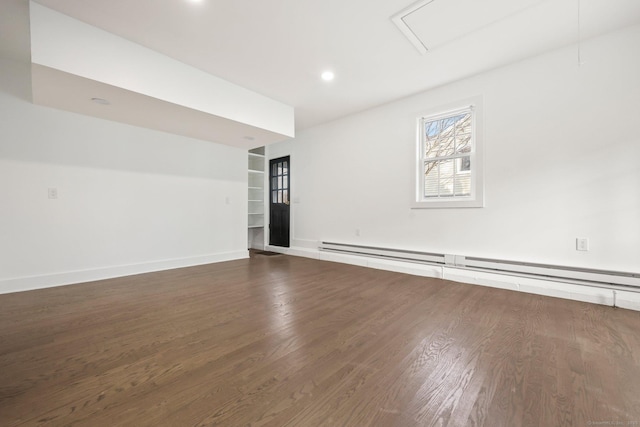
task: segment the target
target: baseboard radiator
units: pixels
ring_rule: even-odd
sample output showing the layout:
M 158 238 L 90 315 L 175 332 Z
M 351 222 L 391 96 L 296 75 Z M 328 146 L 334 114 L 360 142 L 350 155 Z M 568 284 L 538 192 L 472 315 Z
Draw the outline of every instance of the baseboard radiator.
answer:
M 329 242 L 322 241 L 319 247 L 319 251 L 379 258 L 393 260 L 469 270 L 488 272 L 575 284 L 635 292 L 640 293 L 640 273 L 633 273 L 581 268 L 492 259 L 406 250 Z

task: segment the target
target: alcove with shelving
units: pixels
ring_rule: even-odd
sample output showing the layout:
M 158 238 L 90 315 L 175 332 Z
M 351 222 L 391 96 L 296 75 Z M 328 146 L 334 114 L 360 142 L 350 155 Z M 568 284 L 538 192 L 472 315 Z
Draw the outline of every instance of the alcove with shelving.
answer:
M 264 223 L 265 217 L 264 213 L 265 207 L 264 197 L 265 167 L 265 147 L 259 147 L 248 151 L 248 248 L 263 250 L 265 245 L 264 232 Z

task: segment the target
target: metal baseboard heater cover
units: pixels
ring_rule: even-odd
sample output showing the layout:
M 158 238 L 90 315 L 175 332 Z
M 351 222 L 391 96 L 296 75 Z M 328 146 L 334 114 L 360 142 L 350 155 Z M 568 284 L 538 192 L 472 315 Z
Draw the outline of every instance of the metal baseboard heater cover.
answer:
M 572 267 L 472 257 L 457 255 L 430 253 L 417 251 L 330 242 L 322 241 L 319 247 L 319 251 L 374 257 L 392 260 L 412 262 L 438 266 L 496 273 L 547 280 L 624 290 L 634 292 L 640 292 L 640 273 L 634 273 Z

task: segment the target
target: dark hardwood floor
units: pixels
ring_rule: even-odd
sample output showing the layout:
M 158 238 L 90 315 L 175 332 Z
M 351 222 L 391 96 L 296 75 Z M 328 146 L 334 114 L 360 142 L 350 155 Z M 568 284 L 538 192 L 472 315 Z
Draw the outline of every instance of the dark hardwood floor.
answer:
M 0 296 L 0 426 L 332 426 L 537 426 L 640 425 L 640 313 L 614 308 L 293 257 L 254 255 L 251 259 Z

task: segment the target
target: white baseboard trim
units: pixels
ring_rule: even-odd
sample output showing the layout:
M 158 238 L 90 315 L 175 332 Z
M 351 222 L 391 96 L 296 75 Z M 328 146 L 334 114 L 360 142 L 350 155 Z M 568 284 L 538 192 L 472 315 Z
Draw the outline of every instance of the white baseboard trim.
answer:
M 322 251 L 298 247 L 284 248 L 269 246 L 268 250 L 285 254 L 379 269 L 426 277 L 439 278 L 452 281 L 504 289 L 597 304 L 613 306 L 615 301 L 616 307 L 640 311 L 640 293 L 569 283 L 503 274 L 470 270 L 446 266 L 424 264 L 371 257 Z
M 569 283 L 503 274 L 443 267 L 443 278 L 447 280 L 511 290 L 584 302 L 605 305 L 614 306 L 614 299 L 616 307 L 640 311 L 640 293 L 617 290 L 607 288 Z
M 314 249 L 299 247 L 294 247 L 286 248 L 275 246 L 267 246 L 267 250 L 274 252 L 290 255 L 348 264 L 415 275 L 426 277 L 442 278 L 442 268 L 438 266 L 389 260 L 378 258 L 321 251 Z
M 93 269 L 63 272 L 43 275 L 4 279 L 0 279 L 0 294 L 26 291 L 87 282 L 160 271 L 241 259 L 249 257 L 249 253 L 246 249 L 240 251 L 228 252 L 204 255 L 200 256 L 148 262 Z
M 264 248 L 267 251 L 285 254 L 295 256 L 311 258 L 315 259 L 319 259 L 319 251 L 316 249 L 312 249 L 301 247 L 288 247 L 290 248 L 275 246 L 268 245 Z

